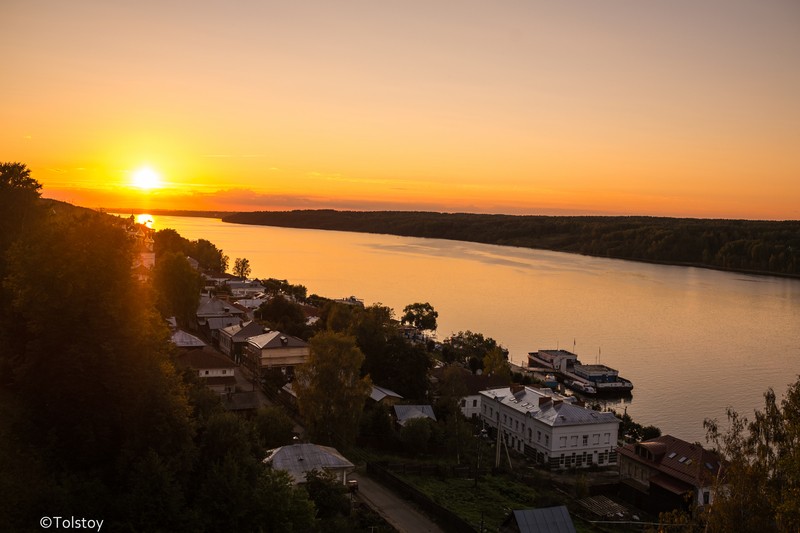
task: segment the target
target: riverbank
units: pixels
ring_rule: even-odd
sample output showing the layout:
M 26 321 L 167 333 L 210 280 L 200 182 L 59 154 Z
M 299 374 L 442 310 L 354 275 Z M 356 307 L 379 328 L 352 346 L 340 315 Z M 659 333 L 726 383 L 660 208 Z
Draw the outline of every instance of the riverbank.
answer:
M 265 226 L 345 231 L 413 237 L 433 238 L 572 253 L 589 256 L 668 265 L 697 267 L 748 274 L 800 278 L 800 221 L 765 221 L 661 218 L 657 217 L 539 216 L 493 215 L 458 213 L 410 212 L 389 211 L 374 212 L 319 210 L 235 213 L 221 217 L 224 222 Z

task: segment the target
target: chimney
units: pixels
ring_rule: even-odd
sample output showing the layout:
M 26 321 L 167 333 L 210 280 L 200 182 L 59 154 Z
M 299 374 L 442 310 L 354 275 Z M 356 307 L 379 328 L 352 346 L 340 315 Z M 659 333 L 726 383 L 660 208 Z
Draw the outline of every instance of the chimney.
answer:
M 540 397 L 539 400 L 539 406 L 541 406 L 551 401 L 551 398 L 549 397 Z
M 525 389 L 525 386 L 521 384 L 516 383 L 512 383 L 510 388 L 512 394 L 515 394 Z
M 553 405 L 554 407 L 559 405 L 564 402 L 561 400 L 555 400 L 553 403 Z

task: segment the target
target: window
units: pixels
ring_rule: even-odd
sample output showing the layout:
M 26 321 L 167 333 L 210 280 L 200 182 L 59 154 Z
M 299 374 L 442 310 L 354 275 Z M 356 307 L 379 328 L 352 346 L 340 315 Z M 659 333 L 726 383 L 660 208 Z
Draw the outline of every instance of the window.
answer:
M 209 371 L 207 370 L 205 370 L 204 373 L 205 375 L 209 375 Z
M 477 399 L 473 399 L 473 403 L 472 408 L 477 407 L 477 403 L 478 401 Z
M 610 442 L 610 433 L 605 433 L 604 436 L 604 442 L 605 444 L 609 444 Z
M 567 444 L 567 438 L 566 436 L 563 436 L 559 437 L 559 447 L 561 448 L 565 448 Z
M 541 442 L 541 431 L 537 431 L 537 441 L 540 442 Z
M 549 435 L 545 435 L 545 445 L 548 446 L 549 444 Z
M 222 373 L 224 376 L 227 372 L 227 370 L 223 369 L 222 372 Z
M 582 446 L 587 446 L 588 444 L 588 435 L 583 435 L 582 438 Z
M 600 441 L 600 434 L 593 434 L 593 443 L 594 445 L 598 445 Z
M 461 406 L 462 408 L 466 407 L 466 401 L 467 400 L 463 399 L 461 401 Z
M 530 442 L 532 438 L 532 432 L 531 428 L 528 428 L 528 441 Z
M 577 445 L 577 436 L 571 436 L 570 441 L 570 443 L 572 447 L 576 447 Z
M 703 503 L 704 505 L 708 505 L 710 502 L 710 492 L 708 491 L 704 491 L 703 494 Z

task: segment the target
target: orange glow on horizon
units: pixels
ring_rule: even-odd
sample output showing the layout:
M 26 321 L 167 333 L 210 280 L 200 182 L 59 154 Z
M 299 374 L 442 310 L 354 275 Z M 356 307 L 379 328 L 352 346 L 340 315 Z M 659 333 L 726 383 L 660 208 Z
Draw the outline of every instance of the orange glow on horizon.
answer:
M 148 4 L 134 10 L 116 3 L 104 4 L 102 15 L 84 0 L 42 10 L 14 1 L 0 23 L 0 46 L 13 77 L 3 86 L 9 97 L 0 99 L 0 160 L 25 162 L 43 186 L 43 195 L 91 207 L 227 210 L 337 208 L 568 214 L 579 213 L 738 218 L 800 219 L 800 136 L 800 72 L 790 60 L 800 55 L 796 7 L 789 2 L 774 6 L 743 0 L 647 4 L 626 0 L 614 4 L 588 3 L 579 10 L 564 3 L 504 3 L 502 7 L 483 3 L 455 11 L 445 3 L 411 2 L 401 11 L 379 2 L 362 9 L 311 0 L 314 9 L 286 5 L 278 26 L 259 3 L 245 0 L 243 10 L 201 3 L 190 17 L 170 4 Z

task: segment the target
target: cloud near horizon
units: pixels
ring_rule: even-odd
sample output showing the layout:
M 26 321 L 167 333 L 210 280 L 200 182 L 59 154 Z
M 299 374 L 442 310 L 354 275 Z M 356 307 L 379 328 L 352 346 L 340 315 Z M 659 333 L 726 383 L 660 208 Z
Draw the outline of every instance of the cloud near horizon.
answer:
M 129 191 L 121 189 L 110 191 L 85 188 L 75 188 L 65 189 L 50 187 L 44 191 L 43 196 L 87 207 L 110 209 L 165 209 L 211 211 L 240 211 L 318 209 L 332 209 L 369 211 L 392 210 L 491 213 L 563 215 L 585 215 L 618 214 L 581 209 L 569 209 L 548 207 L 532 208 L 489 204 L 481 206 L 472 203 L 456 204 L 437 201 L 397 201 L 362 199 L 317 197 L 307 195 L 267 194 L 241 188 L 227 189 L 213 192 L 164 190 L 133 194 Z

